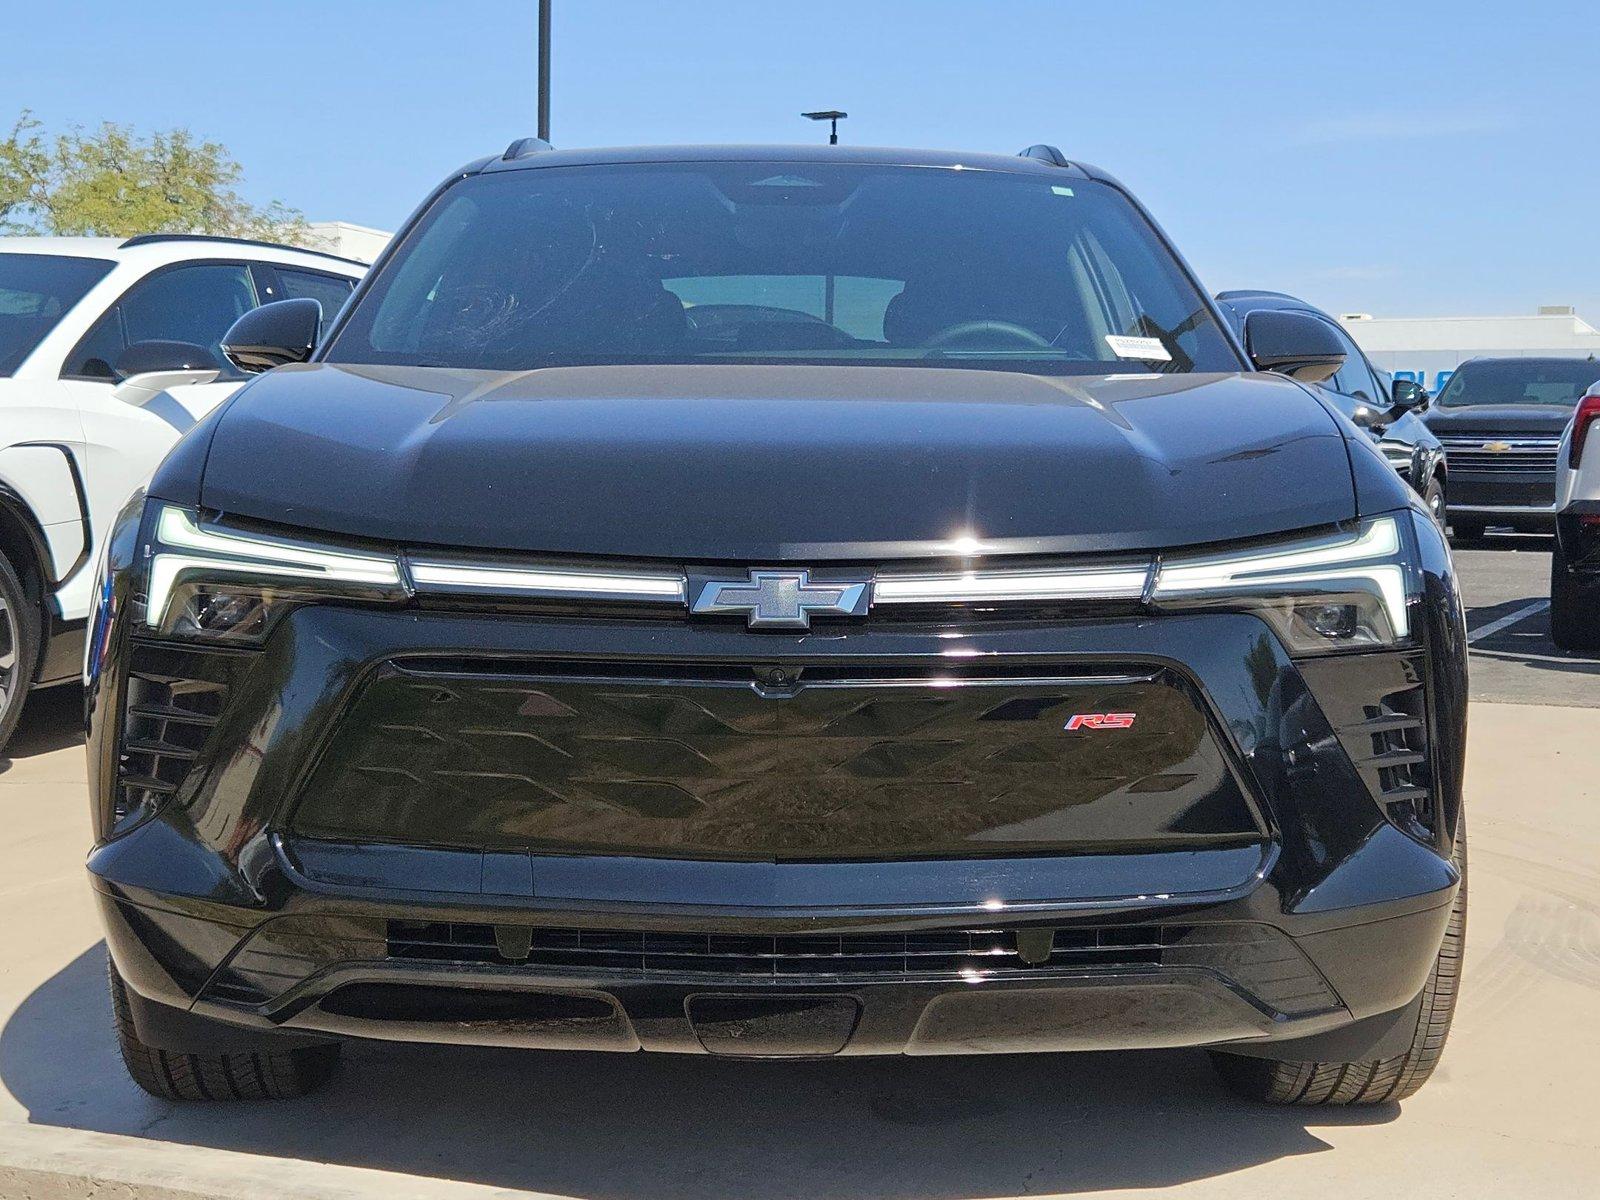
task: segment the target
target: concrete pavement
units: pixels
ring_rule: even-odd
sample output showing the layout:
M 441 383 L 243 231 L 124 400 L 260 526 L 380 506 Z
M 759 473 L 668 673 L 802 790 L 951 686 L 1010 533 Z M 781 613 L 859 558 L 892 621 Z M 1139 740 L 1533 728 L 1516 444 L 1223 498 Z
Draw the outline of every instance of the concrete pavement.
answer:
M 185 1200 L 293 1195 L 302 1200 L 550 1194 L 612 1200 L 887 1197 L 920 1200 L 1060 1194 L 1127 1195 L 1167 1186 L 1197 1198 L 1256 1192 L 1313 1197 L 1592 1196 L 1600 1163 L 1600 714 L 1585 708 L 1479 704 L 1474 710 L 1470 770 L 1472 903 L 1463 1005 L 1440 1074 L 1411 1102 L 1368 1110 L 1272 1110 L 1235 1101 L 1216 1085 L 1200 1052 L 746 1064 L 698 1058 L 548 1054 L 371 1045 L 355 1049 L 326 1093 L 282 1105 L 174 1106 L 146 1098 L 122 1074 L 111 1036 L 98 931 L 80 865 L 88 836 L 73 695 L 36 696 L 0 780 L 6 838 L 0 856 L 0 1197 Z

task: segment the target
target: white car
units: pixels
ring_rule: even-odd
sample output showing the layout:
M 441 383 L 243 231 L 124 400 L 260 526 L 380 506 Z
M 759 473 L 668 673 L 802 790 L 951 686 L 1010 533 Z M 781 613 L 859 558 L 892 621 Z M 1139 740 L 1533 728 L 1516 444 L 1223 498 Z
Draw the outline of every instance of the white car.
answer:
M 1585 652 L 1600 652 L 1600 382 L 1595 382 L 1581 400 L 1563 434 L 1558 451 L 1558 471 L 1555 507 L 1557 515 L 1556 544 L 1552 559 L 1551 590 L 1551 628 L 1553 641 L 1562 648 Z
M 244 377 L 220 354 L 220 337 L 239 315 L 267 301 L 300 297 L 316 298 L 330 322 L 365 270 L 364 263 L 262 242 L 190 235 L 148 235 L 130 238 L 0 238 L 0 749 L 10 737 L 29 689 L 78 679 L 98 545 L 124 502 L 147 480 L 177 439 L 242 384 Z

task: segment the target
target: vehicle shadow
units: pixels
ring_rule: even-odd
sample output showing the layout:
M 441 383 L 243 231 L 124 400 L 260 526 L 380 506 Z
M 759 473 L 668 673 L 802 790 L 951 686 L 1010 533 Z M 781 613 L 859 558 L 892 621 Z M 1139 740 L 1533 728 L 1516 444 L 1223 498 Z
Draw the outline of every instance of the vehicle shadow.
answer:
M 1491 644 L 1473 647 L 1474 658 L 1510 663 L 1536 670 L 1572 675 L 1600 675 L 1600 659 L 1556 648 L 1547 639 L 1534 636 L 1526 639 L 1529 644 L 1524 645 L 1493 639 Z
M 1548 551 L 1554 546 L 1554 534 L 1516 531 L 1506 528 L 1496 528 L 1479 538 L 1465 538 L 1451 533 L 1449 540 L 1452 549 L 1523 551 Z
M 83 725 L 83 689 L 79 686 L 70 684 L 33 692 L 27 698 L 21 718 L 0 759 L 0 775 L 10 770 L 17 759 L 25 759 L 82 744 L 85 740 Z
M 1389 1122 L 1400 1109 L 1275 1110 L 1234 1100 L 1216 1084 L 1203 1054 L 1193 1051 L 963 1058 L 842 1059 L 797 1063 L 716 1060 L 704 1057 L 517 1052 L 367 1043 L 350 1046 L 333 1085 L 316 1097 L 278 1104 L 175 1106 L 149 1099 L 127 1080 L 116 1057 L 105 995 L 103 947 L 96 944 L 33 992 L 0 1031 L 0 1078 L 34 1123 L 608 1200 L 718 1200 L 764 1196 L 937 1198 L 1165 1187 L 1330 1148 L 1306 1127 Z

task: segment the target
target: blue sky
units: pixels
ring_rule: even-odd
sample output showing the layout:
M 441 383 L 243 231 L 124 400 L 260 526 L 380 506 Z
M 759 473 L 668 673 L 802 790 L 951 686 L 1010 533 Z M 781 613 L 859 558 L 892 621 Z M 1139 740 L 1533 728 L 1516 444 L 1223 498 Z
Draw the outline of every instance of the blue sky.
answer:
M 1111 170 L 1141 194 L 1211 287 L 1258 286 L 1292 290 L 1332 310 L 1398 315 L 1532 312 L 1539 303 L 1569 303 L 1600 324 L 1600 91 L 1595 87 L 1600 35 L 1591 4 L 1545 0 L 1479 6 L 1423 0 L 1086 2 L 823 0 L 555 0 L 553 137 L 560 146 L 697 141 L 807 141 L 820 132 L 795 114 L 833 106 L 850 111 L 842 136 L 853 143 L 1012 151 L 1039 140 Z M 437 179 L 460 163 L 534 131 L 534 0 L 258 0 L 250 4 L 57 0 L 6 6 L 0 121 L 26 105 L 51 128 L 116 119 L 146 130 L 182 126 L 225 144 L 246 168 L 246 195 L 289 202 L 311 216 L 393 228 Z

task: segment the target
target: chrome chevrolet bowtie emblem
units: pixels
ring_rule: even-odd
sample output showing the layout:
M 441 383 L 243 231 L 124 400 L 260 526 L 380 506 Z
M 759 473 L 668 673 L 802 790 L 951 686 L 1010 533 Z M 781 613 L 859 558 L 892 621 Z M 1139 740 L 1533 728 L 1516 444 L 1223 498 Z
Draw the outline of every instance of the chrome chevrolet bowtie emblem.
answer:
M 693 604 L 692 611 L 697 614 L 744 613 L 751 628 L 809 628 L 812 614 L 860 615 L 866 610 L 866 583 L 811 583 L 808 570 L 750 570 L 748 581 L 710 581 L 703 586 Z

